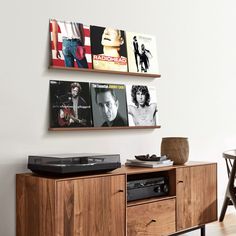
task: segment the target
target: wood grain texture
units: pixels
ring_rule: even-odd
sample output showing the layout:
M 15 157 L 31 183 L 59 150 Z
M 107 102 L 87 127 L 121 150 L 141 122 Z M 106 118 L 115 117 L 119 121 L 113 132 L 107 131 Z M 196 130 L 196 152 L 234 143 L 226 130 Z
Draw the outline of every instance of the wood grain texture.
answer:
M 175 232 L 175 199 L 171 199 L 167 200 L 154 202 L 146 204 L 128 207 L 127 212 L 127 228 L 128 236 L 156 236 L 167 235 L 171 233 Z
M 16 176 L 16 210 L 17 236 L 126 236 L 126 222 L 128 222 L 128 236 L 140 235 L 144 236 L 165 235 L 170 232 L 174 232 L 177 224 L 177 231 L 211 222 L 217 219 L 216 170 L 216 163 L 190 162 L 183 165 L 178 165 L 167 167 L 157 168 L 123 167 L 111 172 L 92 175 L 87 175 L 68 177 L 44 177 L 33 174 L 20 174 Z M 134 175 L 145 176 L 165 176 L 169 178 L 170 184 L 170 189 L 169 196 L 138 200 L 126 203 L 126 198 L 127 178 L 133 178 Z M 149 223 L 157 217 L 158 221 Z M 128 210 L 128 217 L 125 215 Z M 149 220 L 145 225 L 143 223 Z
M 95 131 L 102 130 L 112 130 L 129 129 L 158 129 L 162 127 L 160 126 L 123 126 L 119 127 L 66 127 L 52 128 L 48 128 L 49 131 L 92 131 L 97 130 Z
M 217 187 L 216 170 L 216 163 L 211 165 L 190 167 L 188 168 L 180 168 L 176 170 L 176 181 L 177 187 L 176 191 L 177 207 L 177 230 L 180 230 L 191 227 L 208 223 L 217 220 L 217 192 L 216 185 Z
M 93 235 L 100 236 L 112 236 L 110 235 L 124 236 L 126 227 L 126 204 L 125 175 L 116 175 L 118 176 L 113 176 L 94 178 L 82 179 L 57 182 L 57 205 L 56 218 L 57 222 L 56 233 L 57 236 L 89 236 Z
M 16 175 L 16 204 L 17 212 L 16 216 L 17 228 L 17 236 L 37 236 L 54 235 L 55 220 L 54 216 L 55 208 L 55 196 L 54 185 L 53 181 L 47 179 L 21 175 Z
M 87 69 L 83 68 L 69 67 L 52 66 L 52 65 L 48 67 L 51 69 L 57 69 L 71 71 L 75 71 L 90 72 L 101 73 L 114 74 L 127 75 L 131 76 L 144 77 L 157 78 L 161 77 L 161 75 L 159 74 L 157 74 L 141 73 L 129 72 L 115 71 L 105 70 Z
M 26 219 L 25 208 L 25 175 L 16 175 L 16 234 L 17 236 L 21 236 L 26 235 L 26 228 L 25 226 L 27 218 Z

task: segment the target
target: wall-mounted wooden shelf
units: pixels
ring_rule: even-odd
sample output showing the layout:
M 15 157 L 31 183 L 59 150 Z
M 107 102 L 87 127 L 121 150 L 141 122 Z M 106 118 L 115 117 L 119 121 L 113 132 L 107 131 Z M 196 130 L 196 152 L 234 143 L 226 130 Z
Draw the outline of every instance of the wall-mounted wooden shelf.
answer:
M 97 130 L 110 130 L 127 129 L 157 129 L 161 127 L 162 126 L 129 126 L 131 127 L 127 126 L 123 126 L 125 127 L 68 127 L 54 128 L 50 128 L 47 130 L 52 131 L 83 131 L 92 130 L 90 131 Z
M 53 66 L 49 66 L 49 69 L 56 69 L 65 70 L 74 71 L 91 72 L 100 73 L 113 74 L 117 74 L 131 76 L 145 77 L 154 78 L 158 78 L 162 76 L 159 74 L 138 73 L 130 72 L 113 71 L 108 70 L 104 70 L 88 69 L 72 67 L 67 67 Z

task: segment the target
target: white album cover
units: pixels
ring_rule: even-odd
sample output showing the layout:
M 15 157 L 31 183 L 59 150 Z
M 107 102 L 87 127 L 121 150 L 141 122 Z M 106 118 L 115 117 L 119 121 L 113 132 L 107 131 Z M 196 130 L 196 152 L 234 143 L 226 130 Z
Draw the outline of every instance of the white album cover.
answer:
M 156 43 L 156 39 L 155 36 L 148 35 L 144 34 L 128 32 L 126 32 L 126 40 L 127 46 L 128 62 L 129 72 L 143 73 L 152 74 L 159 74 L 159 69 L 157 55 Z
M 129 126 L 157 126 L 158 124 L 158 113 L 157 102 L 156 91 L 155 87 L 149 86 L 139 85 L 135 85 L 129 86 L 131 85 L 127 86 L 126 87 L 126 91 L 128 115 Z

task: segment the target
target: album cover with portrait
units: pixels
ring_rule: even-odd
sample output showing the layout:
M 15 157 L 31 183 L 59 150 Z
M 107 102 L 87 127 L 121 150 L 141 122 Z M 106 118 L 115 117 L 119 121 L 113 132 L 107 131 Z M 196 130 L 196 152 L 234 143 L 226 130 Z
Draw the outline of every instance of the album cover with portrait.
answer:
M 126 86 L 127 100 L 128 116 L 129 126 L 154 126 L 159 125 L 158 122 L 158 117 L 157 98 L 156 91 L 155 87 L 150 86 L 138 85 L 134 85 L 130 86 Z
M 157 55 L 156 40 L 155 36 L 148 35 L 144 34 L 128 32 L 126 32 L 127 47 L 129 72 L 143 73 L 152 74 L 159 74 L 159 69 Z
M 84 68 L 92 69 L 91 45 L 90 44 L 90 26 L 75 22 L 54 20 L 54 19 L 49 22 L 50 39 L 51 57 L 51 66 L 67 67 Z
M 90 90 L 89 83 L 84 82 L 70 81 L 60 81 L 50 80 L 50 128 L 69 127 L 92 127 L 92 118 L 90 96 Z
M 126 97 L 126 92 L 125 85 L 121 84 L 104 84 L 92 83 L 90 85 L 91 95 L 92 107 L 93 121 L 94 127 L 119 127 L 128 126 L 127 108 Z
M 92 55 L 93 64 L 93 68 L 99 70 L 103 70 L 118 71 L 127 72 L 128 63 L 127 60 L 127 51 L 126 46 L 125 31 L 107 27 L 90 26 L 90 28 Z

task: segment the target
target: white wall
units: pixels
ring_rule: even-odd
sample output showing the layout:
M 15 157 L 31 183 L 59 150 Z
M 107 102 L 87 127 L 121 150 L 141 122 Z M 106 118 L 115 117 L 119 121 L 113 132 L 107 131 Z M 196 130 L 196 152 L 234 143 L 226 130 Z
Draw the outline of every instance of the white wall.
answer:
M 165 136 L 184 136 L 189 137 L 190 149 L 190 160 L 214 161 L 218 162 L 219 199 L 221 204 L 226 182 L 225 168 L 221 155 L 224 150 L 236 148 L 236 103 L 235 94 L 236 78 L 235 73 L 236 53 L 235 12 L 236 2 L 232 0 L 180 0 L 176 1 L 166 0 L 148 0 L 146 6 L 143 1 L 132 1 L 122 0 L 114 2 L 106 0 L 94 1 L 62 0 L 40 1 L 25 0 L 21 1 L 8 1 L 1 5 L 0 13 L 1 25 L 1 41 L 0 99 L 1 103 L 0 116 L 1 129 L 0 136 L 1 143 L 0 174 L 0 236 L 15 236 L 15 173 L 26 172 L 27 156 L 31 154 L 70 152 L 96 152 L 121 153 L 122 163 L 128 157 L 143 153 L 159 153 L 161 138 Z M 48 132 L 49 79 L 122 83 L 140 83 L 157 86 L 160 116 L 161 129 L 149 130 L 134 130 L 67 132 Z M 158 79 L 138 78 L 125 76 L 48 70 L 48 61 L 49 39 L 48 26 L 49 18 L 80 21 L 84 23 L 121 28 L 128 31 L 133 31 L 156 35 L 158 43 L 159 62 L 162 78 Z

